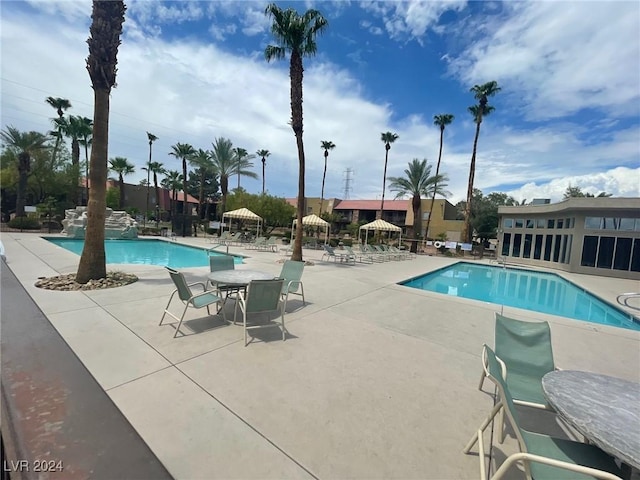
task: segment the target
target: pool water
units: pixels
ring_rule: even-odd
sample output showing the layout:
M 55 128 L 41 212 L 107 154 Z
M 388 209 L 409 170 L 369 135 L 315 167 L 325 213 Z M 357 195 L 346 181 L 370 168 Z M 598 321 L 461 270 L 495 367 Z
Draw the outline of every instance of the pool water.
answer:
M 201 248 L 188 246 L 162 240 L 146 239 L 139 239 L 135 240 L 105 240 L 106 264 L 142 264 L 164 266 L 175 268 L 209 266 L 208 255 L 226 255 L 220 252 L 208 252 Z M 44 238 L 48 241 L 81 256 L 84 245 L 84 240 L 78 239 L 56 238 Z M 242 258 L 234 255 L 234 264 L 242 264 Z
M 513 307 L 575 319 L 640 331 L 640 322 L 631 315 L 615 308 L 583 289 L 555 274 L 520 269 L 497 267 L 460 262 L 450 266 L 400 283 L 405 286 L 448 295 L 478 300 L 495 304 Z

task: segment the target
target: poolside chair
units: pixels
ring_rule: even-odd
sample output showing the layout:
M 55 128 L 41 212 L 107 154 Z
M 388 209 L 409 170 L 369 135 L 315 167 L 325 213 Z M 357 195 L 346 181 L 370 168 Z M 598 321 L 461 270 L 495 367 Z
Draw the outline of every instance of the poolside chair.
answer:
M 300 261 L 286 260 L 283 265 L 279 278 L 283 279 L 284 281 L 281 294 L 284 301 L 283 312 L 286 312 L 286 307 L 289 295 L 292 294 L 302 296 L 303 305 L 305 305 L 305 301 L 303 284 L 301 280 L 305 264 L 304 262 Z M 299 289 L 301 293 L 297 293 Z
M 286 330 L 284 318 L 284 310 L 281 306 L 281 297 L 284 283 L 284 279 L 276 279 L 272 280 L 254 280 L 250 282 L 245 296 L 237 294 L 238 299 L 234 312 L 234 325 L 236 322 L 236 317 L 239 308 L 243 316 L 243 326 L 245 347 L 248 345 L 247 336 L 248 330 L 263 328 L 267 327 L 280 326 L 282 330 L 282 339 L 285 340 L 285 334 Z M 248 316 L 256 314 L 268 314 L 266 313 L 278 312 L 280 315 L 280 324 L 271 322 L 264 324 L 258 324 L 248 325 Z
M 495 313 L 495 352 L 507 368 L 503 373 L 512 396 L 516 404 L 542 409 L 553 410 L 544 397 L 542 386 L 542 378 L 546 373 L 555 370 L 551 340 L 551 334 L 548 322 L 531 322 L 517 320 Z M 486 375 L 486 345 L 482 353 L 483 370 L 480 381 L 479 387 L 481 391 Z M 502 444 L 504 434 L 503 427 L 503 413 L 499 417 L 498 440 Z
M 622 469 L 615 463 L 614 458 L 593 445 L 557 438 L 542 434 L 529 432 L 520 427 L 519 419 L 510 390 L 503 376 L 504 364 L 489 347 L 484 345 L 485 374 L 496 386 L 498 401 L 488 416 L 463 450 L 466 455 L 477 442 L 480 462 L 480 479 L 487 479 L 486 469 L 485 450 L 483 433 L 500 411 L 504 411 L 514 431 L 521 451 L 508 456 L 490 479 L 499 480 L 514 463 L 522 462 L 527 480 L 534 478 L 538 480 L 556 480 L 594 477 L 607 480 L 620 480 L 623 474 Z
M 344 248 L 347 253 L 347 254 L 352 255 L 354 259 L 358 259 L 362 263 L 373 263 L 373 258 L 372 260 L 371 255 L 364 253 L 360 252 L 360 254 L 356 253 L 352 248 L 353 247 L 347 246 L 346 245 L 342 248 Z
M 231 270 L 235 269 L 234 257 L 227 255 L 209 255 L 210 272 L 225 270 Z M 236 293 L 241 290 L 244 290 L 244 287 L 235 285 L 217 284 L 210 281 L 208 283 L 215 289 L 218 295 L 226 294 L 220 308 L 223 308 L 226 301 L 230 293 Z
M 253 242 L 248 244 L 245 248 L 250 249 L 254 249 L 258 250 L 261 246 L 265 244 L 266 240 L 266 238 L 262 236 L 260 236 Z
M 188 285 L 182 273 L 168 267 L 165 267 L 168 271 L 172 280 L 177 288 L 172 293 L 160 321 L 159 326 L 162 324 L 166 315 L 170 316 L 179 322 L 177 326 L 174 339 L 177 335 L 189 306 L 197 309 L 206 307 L 209 315 L 212 315 L 209 309 L 210 305 L 217 304 L 224 300 L 211 291 L 207 291 L 204 283 L 200 282 L 189 284 Z M 179 318 L 168 310 L 171 303 L 176 293 L 184 305 L 184 310 Z M 196 285 L 201 285 L 203 289 L 202 293 L 194 294 L 190 288 Z M 226 320 L 223 310 L 223 318 Z
M 335 263 L 338 259 L 342 264 L 342 262 L 355 264 L 355 256 L 347 254 L 343 254 L 335 251 L 330 245 L 324 243 L 323 248 L 325 252 L 321 258 L 322 261 L 326 256 L 327 260 L 333 260 Z

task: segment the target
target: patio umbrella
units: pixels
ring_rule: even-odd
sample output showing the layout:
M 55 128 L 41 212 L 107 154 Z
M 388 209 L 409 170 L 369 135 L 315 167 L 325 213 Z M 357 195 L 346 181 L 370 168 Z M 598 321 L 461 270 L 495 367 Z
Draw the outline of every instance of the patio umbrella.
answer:
M 225 217 L 230 218 L 253 221 L 257 222 L 257 232 L 256 236 L 260 236 L 260 229 L 262 221 L 262 218 L 253 212 L 246 208 L 242 208 L 235 210 L 226 212 L 222 214 L 221 233 L 222 233 L 224 222 Z
M 315 214 L 312 214 L 304 217 L 303 216 L 302 223 L 305 226 L 313 226 L 320 227 L 324 228 L 325 232 L 325 244 L 327 244 L 328 240 L 330 224 Z M 298 219 L 294 219 L 292 224 L 291 239 L 291 244 L 293 244 L 294 233 L 297 220 Z
M 360 231 L 365 230 L 365 244 L 367 244 L 368 238 L 368 230 L 380 231 L 395 232 L 400 232 L 400 244 L 401 242 L 401 235 L 402 229 L 399 227 L 383 220 L 379 219 L 373 222 L 363 225 L 359 229 Z

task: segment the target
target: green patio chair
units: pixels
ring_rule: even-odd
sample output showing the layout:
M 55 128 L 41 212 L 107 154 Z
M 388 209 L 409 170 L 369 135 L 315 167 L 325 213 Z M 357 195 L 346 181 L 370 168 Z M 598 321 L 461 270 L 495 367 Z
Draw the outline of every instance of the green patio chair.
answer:
M 235 269 L 235 265 L 234 258 L 229 255 L 210 255 L 209 258 L 210 268 L 210 272 L 225 270 L 231 270 Z M 244 287 L 235 285 L 217 284 L 209 281 L 209 283 L 216 291 L 218 295 L 225 294 L 225 299 L 222 303 L 221 308 L 223 308 L 226 300 L 230 293 L 236 293 L 241 290 L 244 290 Z
M 544 397 L 542 386 L 542 379 L 545 374 L 555 370 L 551 340 L 551 334 L 548 322 L 533 322 L 517 320 L 495 313 L 495 351 L 497 355 L 504 363 L 506 369 L 503 374 L 515 403 L 519 405 L 549 410 L 553 410 Z M 481 391 L 486 374 L 486 345 L 482 353 L 483 369 L 479 386 Z M 503 413 L 499 416 L 498 439 L 501 444 L 504 438 L 503 421 Z
M 189 284 L 188 285 L 182 273 L 168 267 L 165 267 L 168 271 L 172 280 L 175 284 L 176 288 L 171 295 L 160 321 L 159 326 L 163 324 L 165 316 L 168 315 L 179 321 L 173 338 L 177 336 L 185 315 L 189 307 L 198 309 L 206 307 L 209 315 L 212 315 L 209 309 L 210 305 L 217 304 L 223 300 L 223 299 L 211 291 L 207 291 L 204 283 L 200 282 Z M 168 310 L 171 303 L 176 293 L 184 305 L 184 310 L 179 318 Z M 204 292 L 194 294 L 190 288 L 197 285 L 202 286 Z
M 527 431 L 519 426 L 519 419 L 509 387 L 503 376 L 504 364 L 486 344 L 484 348 L 485 374 L 496 386 L 498 401 L 488 416 L 463 450 L 466 455 L 477 442 L 480 462 L 480 479 L 487 479 L 484 441 L 483 433 L 492 422 L 499 411 L 504 411 L 515 433 L 519 446 L 520 452 L 509 455 L 490 479 L 500 480 L 514 463 L 522 463 L 527 480 L 534 478 L 538 480 L 566 480 L 595 478 L 607 480 L 621 480 L 623 472 L 614 459 L 596 446 Z
M 250 282 L 245 296 L 238 294 L 236 305 L 234 312 L 234 323 L 235 325 L 238 309 L 241 310 L 243 317 L 243 326 L 245 347 L 248 345 L 247 336 L 248 330 L 277 326 L 281 326 L 283 342 L 285 340 L 286 330 L 284 316 L 284 311 L 281 307 L 280 301 L 282 293 L 284 281 L 283 279 L 275 279 L 273 280 L 254 280 Z M 251 315 L 272 313 L 277 311 L 280 315 L 280 324 L 269 321 L 267 324 L 258 324 L 248 325 L 248 316 Z
M 300 261 L 286 260 L 283 265 L 279 278 L 284 280 L 281 293 L 284 301 L 283 312 L 286 312 L 287 301 L 290 294 L 302 296 L 303 305 L 305 305 L 305 301 L 303 284 L 301 280 L 305 264 L 304 262 Z M 297 293 L 299 289 L 301 293 Z

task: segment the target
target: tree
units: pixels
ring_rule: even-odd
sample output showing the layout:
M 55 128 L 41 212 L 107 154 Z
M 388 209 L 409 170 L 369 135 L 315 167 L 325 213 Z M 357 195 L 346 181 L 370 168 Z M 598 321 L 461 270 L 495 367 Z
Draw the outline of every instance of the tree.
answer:
M 412 196 L 412 208 L 414 217 L 413 230 L 414 238 L 417 238 L 421 231 L 421 197 L 433 195 L 434 192 L 442 195 L 446 197 L 450 193 L 443 189 L 447 186 L 448 177 L 444 175 L 431 176 L 431 166 L 427 164 L 427 159 L 421 160 L 413 159 L 405 170 L 405 177 L 389 177 L 390 185 L 390 191 L 397 192 L 396 198 L 400 198 L 408 195 Z M 411 249 L 413 252 L 417 251 L 417 242 L 412 242 Z
M 270 156 L 270 152 L 269 151 L 265 149 L 261 149 L 256 152 L 256 156 L 261 157 L 262 167 L 262 192 L 264 195 L 265 191 L 265 172 L 266 158 Z
M 434 124 L 440 128 L 440 144 L 439 153 L 435 176 L 437 177 L 439 175 L 440 169 L 443 146 L 443 138 L 444 132 L 446 125 L 451 124 L 455 117 L 451 114 L 442 114 L 434 116 Z M 429 236 L 429 231 L 434 205 L 437 188 L 434 188 L 428 218 L 427 217 L 426 236 Z
M 383 178 L 382 196 L 381 203 L 379 219 L 383 218 L 384 203 L 386 184 L 386 177 L 388 157 L 388 153 L 391 147 L 391 144 L 395 142 L 399 137 L 397 134 L 390 132 L 381 133 L 381 140 L 385 145 L 385 158 Z
M 187 160 L 195 153 L 195 149 L 189 144 L 183 144 L 179 142 L 172 146 L 172 151 L 168 154 L 181 159 L 182 159 L 183 195 L 183 212 L 182 231 L 182 236 L 186 237 L 186 221 L 188 208 L 187 191 Z
M 204 192 L 207 172 L 213 170 L 213 164 L 210 158 L 211 153 L 202 149 L 198 149 L 192 156 L 191 159 L 192 163 L 198 167 L 199 187 L 198 200 L 199 198 L 199 205 L 198 212 L 201 219 L 204 219 L 204 210 L 205 196 Z
M 37 152 L 48 148 L 47 137 L 41 133 L 33 131 L 27 132 L 21 132 L 13 126 L 8 126 L 4 131 L 0 132 L 0 137 L 7 148 L 14 151 L 18 159 L 18 185 L 16 201 L 16 216 L 21 217 L 25 215 L 25 198 L 28 176 L 31 170 L 31 156 Z
M 94 0 L 90 36 L 88 40 L 89 54 L 87 61 L 87 68 L 94 92 L 94 107 L 92 147 L 90 165 L 90 181 L 91 187 L 87 213 L 88 218 L 83 249 L 76 277 L 77 283 L 86 283 L 91 279 L 106 278 L 106 259 L 104 246 L 105 228 L 106 193 L 110 92 L 116 82 L 117 62 L 117 55 L 126 8 L 122 0 Z
M 577 186 L 573 186 L 569 185 L 565 191 L 563 196 L 563 200 L 571 198 L 582 198 L 584 197 L 589 198 L 593 198 L 597 197 L 599 198 L 606 197 L 610 197 L 613 195 L 605 192 L 600 192 L 597 196 L 593 194 L 587 192 L 587 193 L 582 192 L 581 187 Z
M 317 51 L 316 36 L 324 31 L 328 23 L 319 11 L 311 8 L 301 15 L 295 10 L 291 8 L 284 10 L 272 3 L 266 7 L 265 13 L 272 20 L 271 31 L 277 45 L 268 45 L 265 50 L 265 57 L 268 62 L 275 59 L 284 59 L 288 51 L 290 55 L 290 83 L 291 125 L 296 138 L 299 166 L 296 236 L 291 259 L 302 262 L 302 246 L 303 230 L 302 219 L 304 215 L 305 201 L 305 159 L 303 139 L 303 57 L 312 57 Z
M 177 191 L 182 187 L 183 183 L 182 175 L 178 171 L 174 170 L 166 171 L 165 169 L 164 173 L 165 177 L 161 182 L 162 187 L 172 192 L 171 197 L 170 212 L 170 216 L 172 220 L 175 213 L 175 205 L 177 202 Z
M 109 168 L 118 174 L 118 180 L 120 192 L 120 202 L 119 209 L 125 209 L 125 203 L 124 176 L 131 174 L 135 172 L 135 167 L 129 162 L 127 158 L 121 157 L 116 157 L 109 160 L 110 167 Z
M 227 200 L 230 210 L 238 208 L 245 207 L 262 217 L 263 221 L 263 232 L 266 236 L 277 227 L 287 227 L 291 225 L 291 220 L 295 213 L 294 207 L 287 203 L 285 199 L 266 194 L 257 195 L 248 193 L 241 189 L 235 191 L 229 195 Z
M 58 116 L 58 120 L 62 120 L 64 117 L 64 112 L 72 106 L 69 100 L 62 98 L 49 96 L 45 100 L 45 102 L 55 109 Z M 61 132 L 58 124 L 54 120 L 54 126 L 56 127 L 56 131 L 50 133 L 56 138 L 56 142 L 52 154 L 52 163 L 55 163 L 55 159 L 58 151 L 60 142 L 62 139 L 62 132 Z
M 324 167 L 322 180 L 321 195 L 321 199 L 319 212 L 319 216 L 323 215 L 322 214 L 324 195 L 325 180 L 326 176 L 327 162 L 329 151 L 335 148 L 335 144 L 331 141 L 321 141 L 321 148 L 324 149 Z
M 160 199 L 160 193 L 158 181 L 158 175 L 165 173 L 164 165 L 160 162 L 154 162 L 149 163 L 148 167 L 153 175 L 153 181 L 155 192 L 156 201 L 156 205 L 159 205 Z M 156 219 L 156 223 L 159 221 Z
M 80 131 L 81 137 L 79 140 L 80 145 L 84 146 L 85 154 L 85 184 L 86 200 L 88 204 L 89 192 L 89 161 L 88 148 L 92 142 L 93 124 L 93 120 L 87 117 L 80 117 L 82 125 Z
M 462 241 L 471 242 L 473 234 L 471 228 L 471 213 L 476 160 L 477 146 L 480 130 L 480 126 L 484 117 L 494 111 L 494 107 L 488 105 L 488 98 L 496 94 L 501 90 L 496 81 L 492 81 L 481 85 L 476 85 L 470 89 L 474 96 L 478 101 L 478 105 L 475 105 L 468 108 L 469 112 L 473 115 L 476 126 L 476 130 L 474 140 L 469 174 L 464 226 L 462 236 Z
M 81 205 L 81 193 L 78 188 L 80 177 L 80 141 L 92 134 L 92 124 L 85 122 L 85 117 L 75 116 L 71 115 L 67 118 L 64 118 L 60 120 L 62 134 L 72 139 L 71 148 L 72 163 L 76 176 L 73 180 L 72 199 Z
M 256 179 L 259 178 L 257 174 L 249 169 L 254 166 L 250 160 L 256 157 L 254 156 L 256 155 L 250 154 L 249 155 L 247 150 L 243 148 L 238 147 L 234 149 L 234 155 L 235 169 L 234 173 L 238 176 L 238 183 L 237 188 L 240 188 L 240 180 L 241 176 L 245 176 Z
M 146 132 L 148 138 L 149 150 L 149 158 L 147 163 L 147 167 L 142 169 L 147 171 L 147 181 L 146 204 L 145 214 L 144 216 L 143 225 L 146 226 L 146 219 L 149 208 L 150 178 L 152 158 L 152 146 L 153 142 L 157 140 L 158 137 L 149 132 Z M 157 180 L 156 183 L 156 202 L 158 202 L 157 191 Z
M 215 139 L 215 143 L 212 143 L 211 159 L 213 164 L 213 169 L 218 176 L 222 195 L 220 217 L 226 210 L 226 204 L 228 193 L 228 186 L 229 176 L 235 173 L 235 156 L 232 141 L 223 137 Z

